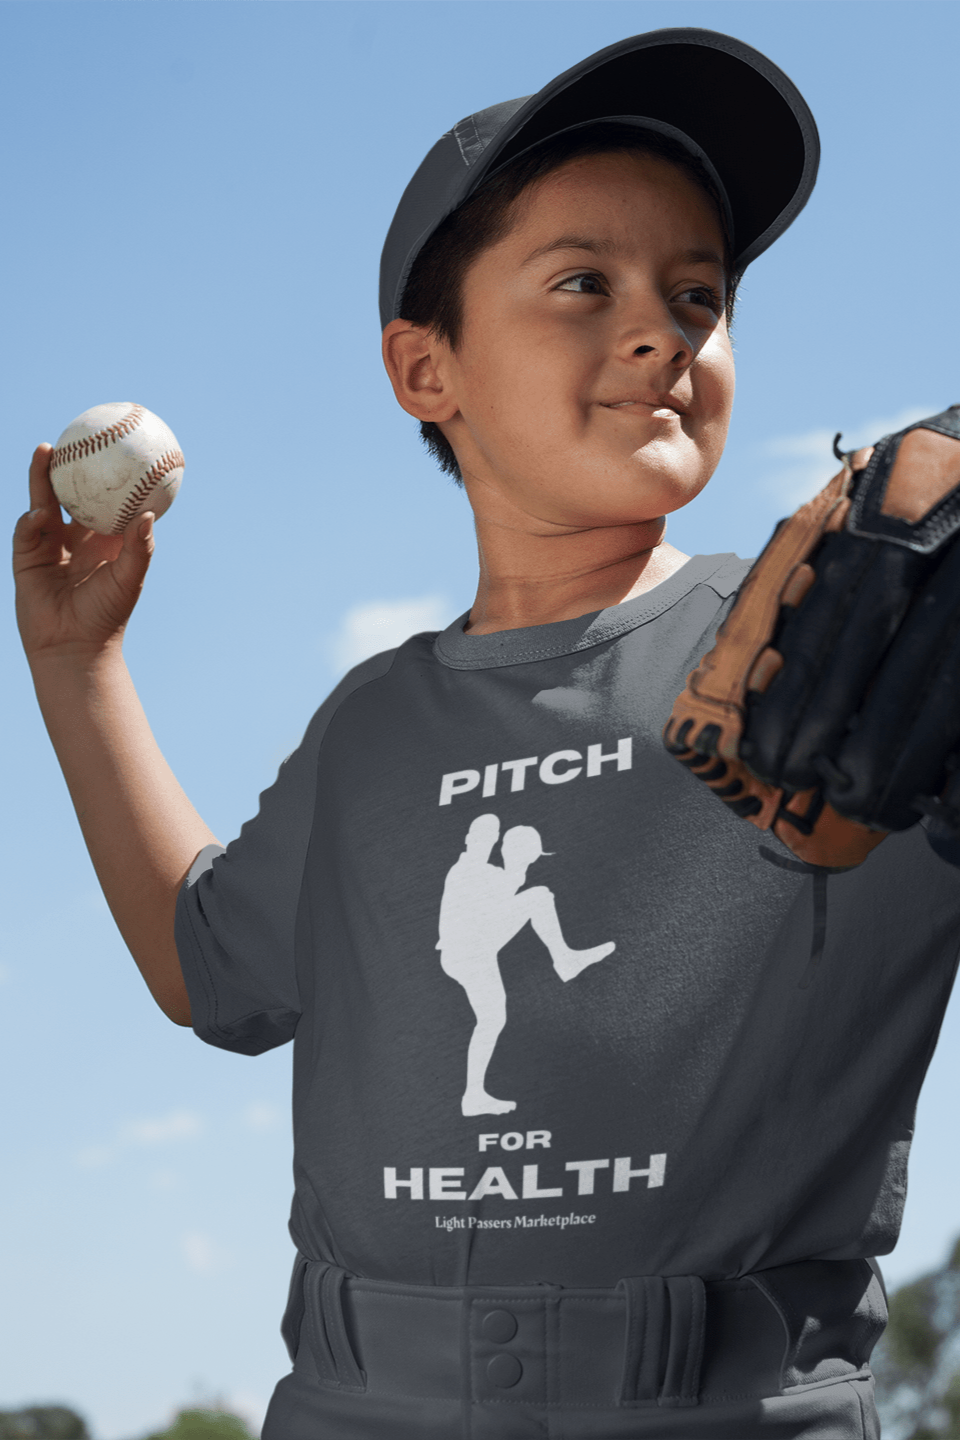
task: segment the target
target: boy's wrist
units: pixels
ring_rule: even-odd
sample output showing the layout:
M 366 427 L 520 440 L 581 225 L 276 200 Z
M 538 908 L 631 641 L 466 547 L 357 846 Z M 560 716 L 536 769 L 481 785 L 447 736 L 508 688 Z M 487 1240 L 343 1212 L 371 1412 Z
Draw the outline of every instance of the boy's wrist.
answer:
M 125 668 L 125 662 L 122 651 L 122 633 L 103 642 L 67 642 L 60 646 L 47 646 L 34 651 L 25 650 L 28 663 L 33 674 L 61 671 L 72 672 L 87 672 L 98 669 Z
M 37 699 L 49 722 L 48 707 L 59 708 L 58 699 L 73 695 L 73 705 L 85 694 L 129 684 L 129 675 L 119 639 L 102 645 L 71 644 L 56 648 L 50 647 L 26 656 Z

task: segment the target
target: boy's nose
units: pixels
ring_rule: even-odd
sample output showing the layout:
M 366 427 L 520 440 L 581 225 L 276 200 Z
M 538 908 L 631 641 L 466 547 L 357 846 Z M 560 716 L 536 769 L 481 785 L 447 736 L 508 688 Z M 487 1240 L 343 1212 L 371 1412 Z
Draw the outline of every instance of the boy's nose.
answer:
M 692 363 L 699 347 L 680 325 L 667 305 L 640 305 L 632 315 L 623 317 L 625 322 L 620 334 L 619 345 L 621 355 L 635 357 L 655 357 L 661 364 L 684 368 Z
M 671 357 L 671 363 L 688 363 L 693 354 L 692 348 L 688 343 L 684 341 L 680 348 Z M 641 355 L 656 353 L 656 347 L 648 344 L 638 346 L 634 348 L 634 354 Z

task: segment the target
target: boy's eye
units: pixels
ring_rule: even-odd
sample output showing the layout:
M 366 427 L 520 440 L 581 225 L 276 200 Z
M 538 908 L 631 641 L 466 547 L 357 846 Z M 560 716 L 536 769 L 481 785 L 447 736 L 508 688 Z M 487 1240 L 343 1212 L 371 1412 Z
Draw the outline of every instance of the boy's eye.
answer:
M 597 295 L 604 295 L 608 293 L 601 277 L 594 273 L 585 272 L 567 278 L 556 287 L 559 290 L 571 291 L 575 293 Z
M 724 302 L 718 292 L 709 286 L 699 286 L 688 288 L 675 297 L 675 303 L 692 304 L 708 308 L 718 315 L 722 312 Z

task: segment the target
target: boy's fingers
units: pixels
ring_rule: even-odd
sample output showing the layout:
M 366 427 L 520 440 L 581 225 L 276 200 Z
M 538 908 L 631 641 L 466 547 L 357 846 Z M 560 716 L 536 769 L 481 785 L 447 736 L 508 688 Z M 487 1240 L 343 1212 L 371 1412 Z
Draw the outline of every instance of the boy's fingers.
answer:
M 26 554 L 32 551 L 52 532 L 56 533 L 58 546 L 62 543 L 61 536 L 63 528 L 59 509 L 49 505 L 34 508 L 19 517 L 13 533 L 13 548 L 15 556 Z
M 15 553 L 29 550 L 35 542 L 41 530 L 47 515 L 46 509 L 39 508 L 30 511 L 20 516 L 16 524 L 13 536 L 14 548 Z
M 115 563 L 118 577 L 123 585 L 135 590 L 141 586 L 154 551 L 153 522 L 155 517 L 152 511 L 136 517 L 128 524 L 123 534 L 123 545 Z
M 129 545 L 133 550 L 152 552 L 154 545 L 154 535 L 153 530 L 155 518 L 155 512 L 147 511 L 136 517 L 129 523 L 124 532 L 124 546 Z
M 46 442 L 37 447 L 31 461 L 29 473 L 29 486 L 31 511 L 40 507 L 54 506 L 58 503 L 50 481 L 49 470 L 53 447 Z

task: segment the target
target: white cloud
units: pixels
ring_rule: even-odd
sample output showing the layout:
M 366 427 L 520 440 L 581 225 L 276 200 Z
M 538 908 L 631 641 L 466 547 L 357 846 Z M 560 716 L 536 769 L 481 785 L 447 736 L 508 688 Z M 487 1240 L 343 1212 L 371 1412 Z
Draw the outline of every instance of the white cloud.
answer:
M 155 1145 L 197 1136 L 204 1129 L 201 1117 L 193 1112 L 182 1110 L 173 1112 L 167 1116 L 128 1122 L 121 1127 L 119 1134 L 119 1140 L 138 1145 Z
M 413 634 L 442 629 L 451 621 L 446 600 L 440 595 L 427 595 L 423 597 L 370 602 L 355 606 L 346 612 L 336 633 L 332 639 L 330 648 L 335 665 L 341 670 L 347 670 L 370 656 L 399 645 Z
M 224 1258 L 210 1237 L 199 1231 L 186 1232 L 181 1241 L 181 1249 L 189 1267 L 198 1273 L 209 1274 L 221 1267 Z
M 99 1168 L 115 1159 L 120 1152 L 131 1147 L 151 1147 L 193 1138 L 201 1134 L 205 1127 L 202 1117 L 192 1111 L 178 1110 L 163 1116 L 128 1121 L 118 1127 L 113 1142 L 86 1146 L 76 1154 L 76 1162 L 83 1168 Z
M 265 1102 L 254 1102 L 247 1106 L 243 1112 L 243 1121 L 251 1129 L 257 1131 L 277 1130 L 283 1126 L 287 1118 L 286 1114 L 277 1107 Z
M 812 497 L 837 471 L 839 467 L 832 449 L 835 430 L 819 429 L 771 440 L 764 445 L 763 453 L 775 462 L 764 487 L 776 494 L 786 510 L 792 510 Z M 867 420 L 843 433 L 841 448 L 847 451 L 869 444 L 920 419 L 938 412 L 935 405 L 909 407 L 894 415 Z

